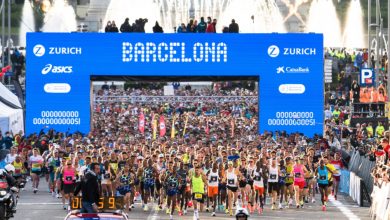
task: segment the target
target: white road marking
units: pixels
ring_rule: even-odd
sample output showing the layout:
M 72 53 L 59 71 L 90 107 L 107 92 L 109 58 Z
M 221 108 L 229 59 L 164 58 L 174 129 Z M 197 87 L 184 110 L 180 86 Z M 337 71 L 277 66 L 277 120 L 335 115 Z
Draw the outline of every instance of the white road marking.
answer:
M 333 199 L 333 198 L 328 201 L 331 203 L 338 209 L 350 220 L 360 220 L 360 218 L 353 213 L 347 206 L 342 204 L 340 201 L 336 200 Z
M 62 203 L 30 203 L 18 202 L 17 205 L 62 205 Z

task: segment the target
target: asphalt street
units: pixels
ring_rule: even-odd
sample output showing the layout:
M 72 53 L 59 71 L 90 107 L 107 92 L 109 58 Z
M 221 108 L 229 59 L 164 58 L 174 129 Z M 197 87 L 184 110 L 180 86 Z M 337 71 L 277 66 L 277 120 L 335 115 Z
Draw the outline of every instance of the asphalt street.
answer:
M 265 208 L 264 213 L 260 215 L 256 213 L 251 215 L 250 219 L 319 219 L 330 219 L 334 220 L 345 219 L 370 219 L 369 212 L 369 208 L 365 207 L 360 207 L 355 203 L 349 197 L 340 195 L 337 201 L 331 198 L 330 199 L 326 212 L 321 211 L 321 207 L 317 199 L 317 203 L 310 203 L 305 205 L 305 208 L 301 209 L 291 208 L 292 209 L 275 210 L 271 210 L 269 204 Z M 64 219 L 67 213 L 62 206 L 61 199 L 54 198 L 48 193 L 46 181 L 41 178 L 40 191 L 36 194 L 33 193 L 31 187 L 31 182 L 27 183 L 26 190 L 21 192 L 21 197 L 18 204 L 17 211 L 14 219 L 23 220 L 57 220 Z M 156 211 L 150 206 L 150 211 L 146 212 L 142 211 L 140 204 L 136 202 L 136 207 L 129 214 L 130 219 L 148 219 L 152 220 L 161 219 L 169 219 L 169 216 L 165 214 L 165 211 Z M 217 213 L 217 217 L 211 217 L 210 213 L 203 212 L 205 213 L 200 213 L 200 219 L 234 219 L 223 213 Z M 174 215 L 174 219 L 193 219 L 193 211 L 189 209 L 189 213 L 185 216 Z

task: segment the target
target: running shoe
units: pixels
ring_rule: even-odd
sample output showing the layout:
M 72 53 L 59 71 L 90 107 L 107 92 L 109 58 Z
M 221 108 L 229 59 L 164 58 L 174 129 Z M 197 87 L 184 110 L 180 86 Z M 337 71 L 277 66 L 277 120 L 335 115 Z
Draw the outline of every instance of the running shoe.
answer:
M 229 210 L 227 209 L 225 209 L 225 213 L 228 214 L 229 212 Z
M 215 217 L 216 215 L 216 213 L 214 212 L 212 212 L 211 216 Z
M 170 216 L 170 220 L 173 220 L 173 216 L 171 214 Z
M 67 209 L 66 205 L 63 205 L 63 209 L 66 210 Z
M 135 208 L 134 204 L 132 204 L 131 207 L 133 210 Z
M 324 204 L 322 207 L 322 211 L 326 211 L 326 206 Z
M 143 210 L 145 211 L 145 212 L 149 210 L 148 206 L 146 205 L 145 205 Z
M 271 206 L 271 210 L 275 210 L 275 205 L 274 204 Z
M 230 216 L 233 216 L 233 210 L 230 210 Z
M 183 212 L 181 211 L 178 212 L 179 216 L 183 216 Z
M 209 212 L 210 211 L 208 206 L 206 209 L 206 212 Z
M 278 208 L 281 209 L 283 209 L 283 207 L 281 203 L 280 202 Z
M 263 210 L 259 205 L 258 210 L 258 214 L 262 214 L 263 212 Z
M 324 205 L 327 206 L 327 202 L 324 202 Z
M 166 214 L 170 214 L 171 211 L 168 207 L 166 210 Z
M 291 198 L 290 197 L 288 205 L 290 206 L 293 205 L 293 199 Z
M 334 195 L 334 199 L 337 200 L 337 195 Z
M 314 197 L 312 199 L 312 203 L 315 203 L 316 201 Z
M 183 213 L 185 216 L 187 214 L 187 210 L 185 209 Z

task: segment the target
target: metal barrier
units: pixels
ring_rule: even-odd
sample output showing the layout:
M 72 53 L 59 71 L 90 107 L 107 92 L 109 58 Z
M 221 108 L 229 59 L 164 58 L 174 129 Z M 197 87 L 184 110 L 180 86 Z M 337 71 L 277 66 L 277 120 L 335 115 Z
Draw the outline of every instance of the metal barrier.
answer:
M 364 156 L 361 156 L 358 151 L 354 150 L 352 153 L 350 162 L 349 163 L 349 169 L 350 171 L 355 173 L 357 176 L 361 178 L 367 188 L 368 193 L 372 193 L 373 189 L 373 179 L 371 175 L 371 171 L 374 167 L 375 165 L 375 161 L 370 161 L 368 157 Z
M 132 96 L 94 96 L 94 103 L 106 102 L 113 103 L 117 102 L 134 103 L 176 103 L 174 102 L 183 103 L 212 103 L 210 102 L 218 103 L 241 102 L 239 103 L 246 102 L 244 103 L 254 104 L 258 103 L 258 96 Z

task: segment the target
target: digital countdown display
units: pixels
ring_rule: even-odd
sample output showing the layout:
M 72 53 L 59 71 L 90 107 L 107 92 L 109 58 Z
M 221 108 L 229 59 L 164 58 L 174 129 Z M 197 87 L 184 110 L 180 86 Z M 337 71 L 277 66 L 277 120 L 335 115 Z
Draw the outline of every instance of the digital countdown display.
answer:
M 26 134 L 38 132 L 45 126 L 63 132 L 70 131 L 90 132 L 91 109 L 90 104 L 91 96 L 90 91 L 91 77 L 108 76 L 177 76 L 255 76 L 259 78 L 259 132 L 281 130 L 288 132 L 299 132 L 309 136 L 323 132 L 323 94 L 324 90 L 323 63 L 323 34 L 317 34 L 124 34 L 79 33 L 27 33 L 26 97 Z
M 124 206 L 123 207 L 124 203 L 123 197 L 102 197 L 99 199 L 99 203 L 97 205 L 99 210 L 122 210 Z M 82 198 L 80 197 L 73 197 L 71 201 L 71 205 L 70 205 L 72 210 L 80 210 L 82 207 Z

